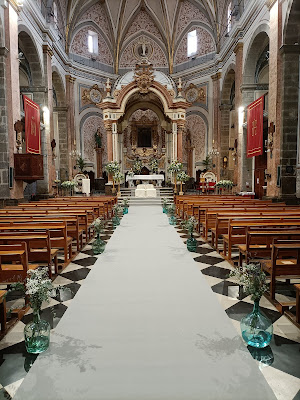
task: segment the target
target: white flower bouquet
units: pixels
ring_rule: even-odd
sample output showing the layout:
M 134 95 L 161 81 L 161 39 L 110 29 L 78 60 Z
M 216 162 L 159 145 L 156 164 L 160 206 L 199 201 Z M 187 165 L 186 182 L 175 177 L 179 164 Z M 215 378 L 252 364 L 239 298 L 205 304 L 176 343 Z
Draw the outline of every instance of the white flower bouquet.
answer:
M 79 184 L 73 180 L 69 181 L 71 180 L 62 182 L 61 186 L 64 188 L 73 188 Z
M 124 175 L 119 171 L 117 171 L 113 176 L 114 181 L 117 183 L 122 183 L 120 182 L 124 180 Z
M 140 160 L 136 160 L 133 165 L 133 171 L 137 174 L 141 171 L 142 167 L 142 161 Z
M 230 180 L 221 180 L 217 182 L 216 185 L 217 187 L 222 188 L 231 188 L 233 186 L 233 182 Z
M 183 164 L 180 162 L 176 160 L 172 161 L 168 168 L 168 172 L 174 173 L 176 174 L 181 171 L 182 171 L 183 167 Z
M 105 223 L 102 219 L 98 217 L 92 224 L 93 227 L 96 233 L 99 234 L 102 232 L 105 227 Z
M 188 181 L 190 177 L 183 171 L 180 171 L 177 175 L 177 179 L 178 181 L 183 183 Z

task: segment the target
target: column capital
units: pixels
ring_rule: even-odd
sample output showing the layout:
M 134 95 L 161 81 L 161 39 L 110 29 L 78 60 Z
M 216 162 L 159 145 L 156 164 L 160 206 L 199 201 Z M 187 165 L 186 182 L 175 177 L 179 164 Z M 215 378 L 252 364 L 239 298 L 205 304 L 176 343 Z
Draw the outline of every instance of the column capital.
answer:
M 51 58 L 53 56 L 53 52 L 50 46 L 47 44 L 48 45 L 44 45 L 42 46 L 43 50 L 43 53 L 48 55 Z
M 7 57 L 7 56 L 9 52 L 9 50 L 5 47 L 0 47 L 0 56 L 2 56 Z
M 266 0 L 266 6 L 267 6 L 269 10 L 274 6 L 277 1 L 278 0 Z
M 234 50 L 234 54 L 235 52 L 236 56 L 239 51 L 243 51 L 243 42 L 238 42 L 235 47 Z
M 211 78 L 213 81 L 217 81 L 217 80 L 221 79 L 222 73 L 221 72 L 217 72 L 217 73 L 211 76 Z
M 76 78 L 70 75 L 66 75 L 66 81 L 70 83 L 74 84 L 76 80 Z
M 104 125 L 105 129 L 106 129 L 107 133 L 112 133 L 112 121 L 110 120 L 105 120 L 103 121 Z

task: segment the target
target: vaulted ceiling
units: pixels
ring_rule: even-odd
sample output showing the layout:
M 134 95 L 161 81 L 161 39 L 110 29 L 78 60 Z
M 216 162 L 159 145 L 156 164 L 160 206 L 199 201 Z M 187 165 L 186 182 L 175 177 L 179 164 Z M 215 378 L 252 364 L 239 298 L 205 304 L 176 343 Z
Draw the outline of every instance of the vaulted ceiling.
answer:
M 118 65 L 124 48 L 128 45 L 129 37 L 142 32 L 150 33 L 164 52 L 165 56 L 161 55 L 161 59 L 166 58 L 170 66 L 174 64 L 176 57 L 180 61 L 184 56 L 176 56 L 176 52 L 187 30 L 191 29 L 192 23 L 197 23 L 203 35 L 202 41 L 214 41 L 213 47 L 210 43 L 210 49 L 217 49 L 221 38 L 226 30 L 227 6 L 230 0 L 85 0 L 59 0 L 60 8 L 65 29 L 66 44 L 68 51 L 74 37 L 83 26 L 90 22 L 96 25 L 101 31 L 114 60 L 114 65 Z M 147 16 L 138 28 L 133 24 L 138 25 L 136 19 L 141 17 L 143 11 Z M 153 48 L 156 53 L 160 51 L 154 44 Z M 161 47 L 159 42 L 164 43 Z M 96 13 L 99 17 L 95 18 Z

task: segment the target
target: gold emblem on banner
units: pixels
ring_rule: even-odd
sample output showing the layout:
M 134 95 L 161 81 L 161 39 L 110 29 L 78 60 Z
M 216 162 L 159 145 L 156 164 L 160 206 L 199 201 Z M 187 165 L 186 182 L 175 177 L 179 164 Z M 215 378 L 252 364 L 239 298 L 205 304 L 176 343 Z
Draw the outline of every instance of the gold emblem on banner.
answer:
M 30 128 L 31 135 L 36 136 L 36 124 L 35 117 L 32 116 L 31 119 L 31 130 Z
M 252 123 L 252 136 L 256 136 L 257 134 L 257 120 L 253 120 Z

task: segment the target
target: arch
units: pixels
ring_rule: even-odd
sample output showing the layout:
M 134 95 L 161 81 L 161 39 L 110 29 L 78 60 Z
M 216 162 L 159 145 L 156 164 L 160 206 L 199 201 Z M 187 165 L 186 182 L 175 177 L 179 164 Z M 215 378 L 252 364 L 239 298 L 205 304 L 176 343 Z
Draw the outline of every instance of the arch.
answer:
M 300 0 L 291 0 L 288 6 L 288 10 L 286 15 L 286 19 L 284 24 L 283 35 L 283 43 L 286 44 L 295 45 L 295 42 L 299 44 L 300 38 L 300 26 L 299 22 L 300 16 Z
M 221 103 L 225 103 L 229 104 L 230 100 L 231 89 L 233 84 L 235 80 L 235 67 L 236 67 L 234 63 L 231 63 L 227 68 L 224 77 L 222 85 L 221 98 Z
M 261 54 L 266 47 L 269 42 L 269 26 L 265 24 L 261 24 L 255 31 L 253 35 L 247 48 L 246 54 L 244 58 L 243 79 L 243 83 L 254 83 L 255 70 L 257 62 Z
M 28 30 L 29 29 L 24 29 L 20 27 L 19 34 L 18 33 L 19 46 L 28 61 L 30 68 L 32 79 L 33 85 L 38 86 L 43 86 L 43 65 L 40 54 L 38 50 L 38 47 L 32 35 Z
M 64 81 L 60 73 L 57 68 L 58 67 L 53 66 L 52 69 L 52 81 L 54 92 L 56 96 L 56 106 L 65 106 L 66 104 L 66 95 Z
M 208 151 L 208 121 L 205 115 L 201 111 L 197 110 L 193 110 L 188 112 L 187 111 L 186 122 L 186 131 L 191 129 L 190 124 L 195 128 L 197 125 L 197 129 L 193 129 L 190 133 L 192 137 L 192 143 L 195 147 L 195 163 L 197 164 L 203 160 L 206 156 Z M 202 128 L 199 119 L 193 118 L 194 117 L 200 117 L 203 122 L 203 127 L 204 125 L 205 132 L 201 131 Z M 200 137 L 199 133 L 203 133 L 205 137 Z

